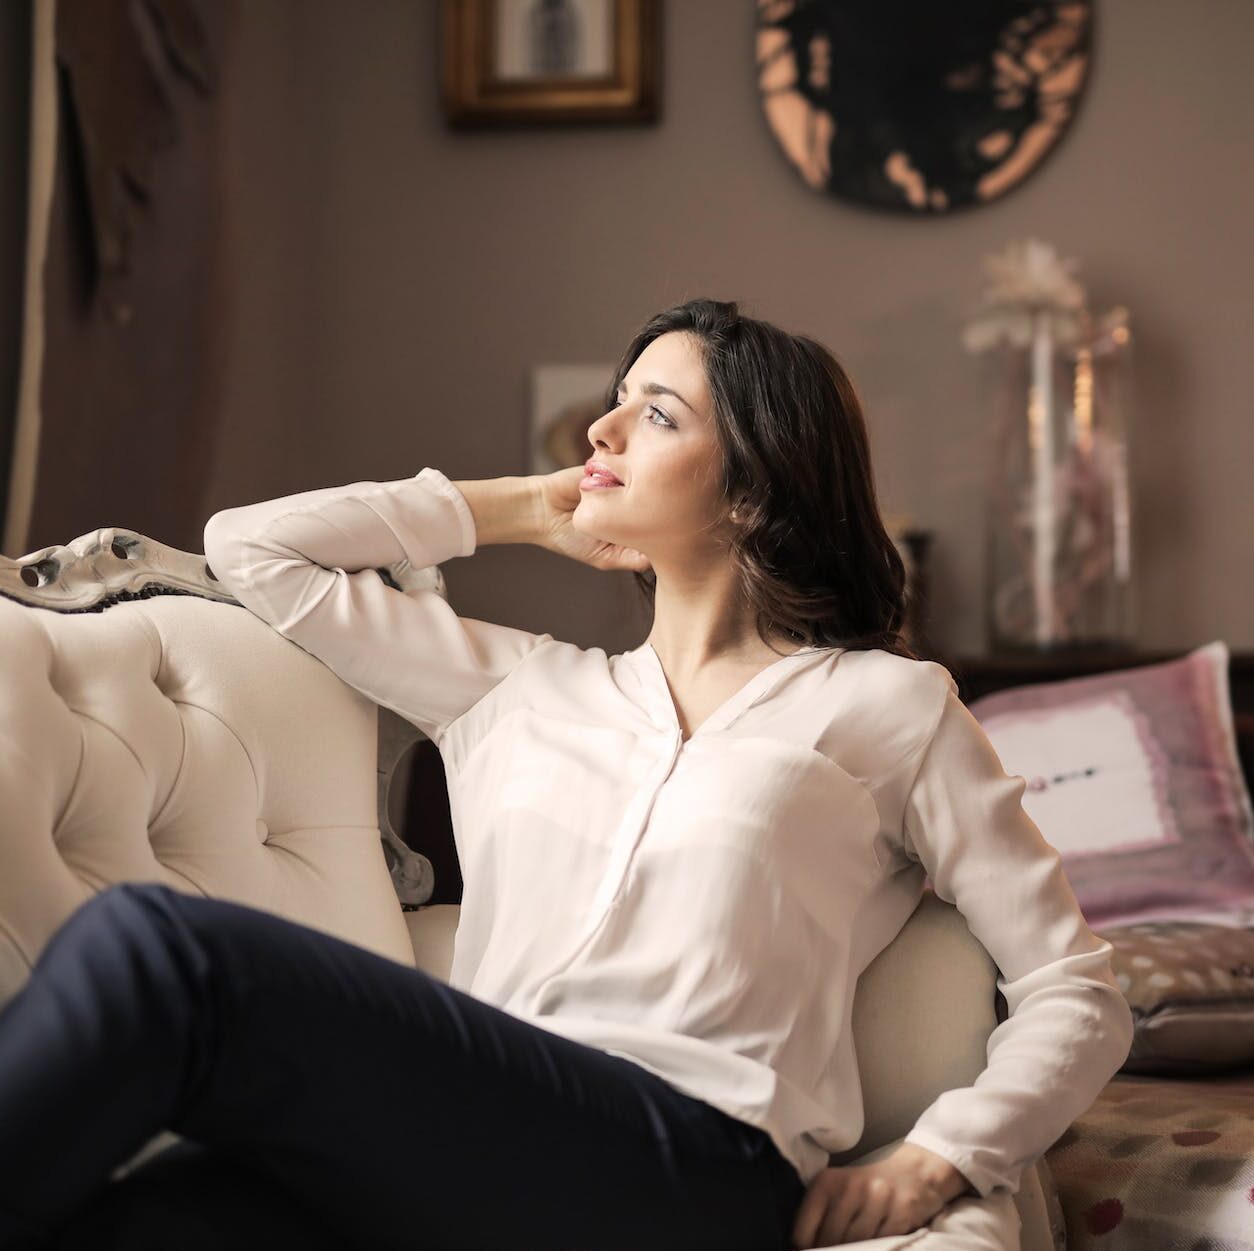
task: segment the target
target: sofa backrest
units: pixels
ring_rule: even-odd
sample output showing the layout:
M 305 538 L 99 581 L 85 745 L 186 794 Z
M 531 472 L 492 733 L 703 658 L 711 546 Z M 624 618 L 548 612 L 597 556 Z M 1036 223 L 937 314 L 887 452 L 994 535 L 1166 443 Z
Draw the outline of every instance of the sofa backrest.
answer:
M 257 906 L 412 964 L 412 947 L 380 842 L 376 769 L 377 707 L 322 665 L 238 604 L 179 594 L 124 601 L 95 612 L 58 611 L 0 599 L 0 1004 L 18 989 L 49 936 L 79 903 L 116 881 L 148 881 Z

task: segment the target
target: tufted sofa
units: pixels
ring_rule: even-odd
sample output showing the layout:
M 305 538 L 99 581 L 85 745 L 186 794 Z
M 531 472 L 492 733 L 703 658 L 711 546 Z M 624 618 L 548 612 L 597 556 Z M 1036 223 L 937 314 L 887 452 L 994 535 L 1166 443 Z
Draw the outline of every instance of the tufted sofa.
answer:
M 375 705 L 222 592 L 200 555 L 174 550 L 129 530 L 103 529 L 13 561 L 0 556 L 0 988 L 0 1005 L 20 988 L 43 945 L 76 906 L 112 882 L 151 881 L 268 910 L 447 979 L 459 907 L 424 904 L 433 891 L 429 860 L 405 847 L 388 824 L 388 789 L 398 760 L 419 731 Z M 837 1165 L 888 1153 L 940 1091 L 971 1082 L 986 1064 L 985 1043 L 996 1022 L 996 968 L 957 910 L 928 892 L 904 929 L 861 976 L 852 1022 L 864 1079 L 865 1131 L 857 1146 L 832 1158 Z M 1064 1223 L 1045 1159 L 1026 1171 L 1015 1195 L 963 1196 L 915 1233 L 843 1244 L 868 1251 L 948 1251 L 1022 1247 L 1024 1251 L 1060 1251 L 1065 1245 Z M 378 571 L 401 592 L 418 585 L 444 590 L 438 569 Z M 119 1176 L 174 1139 L 163 1132 L 117 1170 Z

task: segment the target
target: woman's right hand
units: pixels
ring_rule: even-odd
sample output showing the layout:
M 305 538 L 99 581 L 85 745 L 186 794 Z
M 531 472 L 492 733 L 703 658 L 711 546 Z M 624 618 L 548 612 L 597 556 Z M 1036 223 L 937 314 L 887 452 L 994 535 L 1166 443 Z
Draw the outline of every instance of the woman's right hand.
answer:
M 652 567 L 648 557 L 637 550 L 593 538 L 572 526 L 571 518 L 582 497 L 579 485 L 586 472 L 582 464 L 533 477 L 541 504 L 539 516 L 539 532 L 533 540 L 537 545 L 602 570 L 650 571 Z

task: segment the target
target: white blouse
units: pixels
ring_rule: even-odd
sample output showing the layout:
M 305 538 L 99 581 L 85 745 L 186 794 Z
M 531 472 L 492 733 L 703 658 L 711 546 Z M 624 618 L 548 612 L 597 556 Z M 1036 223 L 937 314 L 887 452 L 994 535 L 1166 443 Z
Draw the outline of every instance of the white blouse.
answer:
M 1008 1189 L 1093 1101 L 1129 1054 L 1133 1018 L 1110 968 L 1111 945 L 1088 929 L 1054 851 L 1019 803 L 1027 781 L 1007 773 L 945 666 L 883 652 L 808 647 L 768 665 L 684 739 L 659 659 L 649 643 L 619 655 L 460 615 L 438 592 L 400 593 L 375 571 L 405 561 L 418 570 L 476 551 L 475 521 L 465 497 L 440 470 L 428 466 L 412 478 L 319 489 L 214 513 L 203 531 L 207 562 L 231 595 L 362 693 L 417 725 L 441 751 L 464 886 L 449 983 L 538 1026 L 639 1063 L 682 1090 L 766 1131 L 808 1184 L 836 1153 L 856 1144 L 865 1124 L 850 1025 L 855 981 L 916 909 L 926 875 L 994 958 L 1009 1014 L 989 1038 L 987 1066 L 973 1085 L 941 1093 L 905 1137 L 953 1162 L 981 1194 Z

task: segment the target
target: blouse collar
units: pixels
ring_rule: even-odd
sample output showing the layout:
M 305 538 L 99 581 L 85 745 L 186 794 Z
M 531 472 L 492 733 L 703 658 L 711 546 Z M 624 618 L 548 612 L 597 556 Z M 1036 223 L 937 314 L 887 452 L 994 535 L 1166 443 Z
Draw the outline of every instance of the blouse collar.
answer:
M 786 675 L 798 659 L 819 652 L 835 652 L 843 649 L 807 645 L 770 663 L 752 677 L 709 715 L 686 741 L 705 736 L 727 727 L 742 713 L 769 693 Z M 627 654 L 632 659 L 645 687 L 648 700 L 647 711 L 655 724 L 680 738 L 681 734 L 678 714 L 660 658 L 651 644 L 646 642 Z

